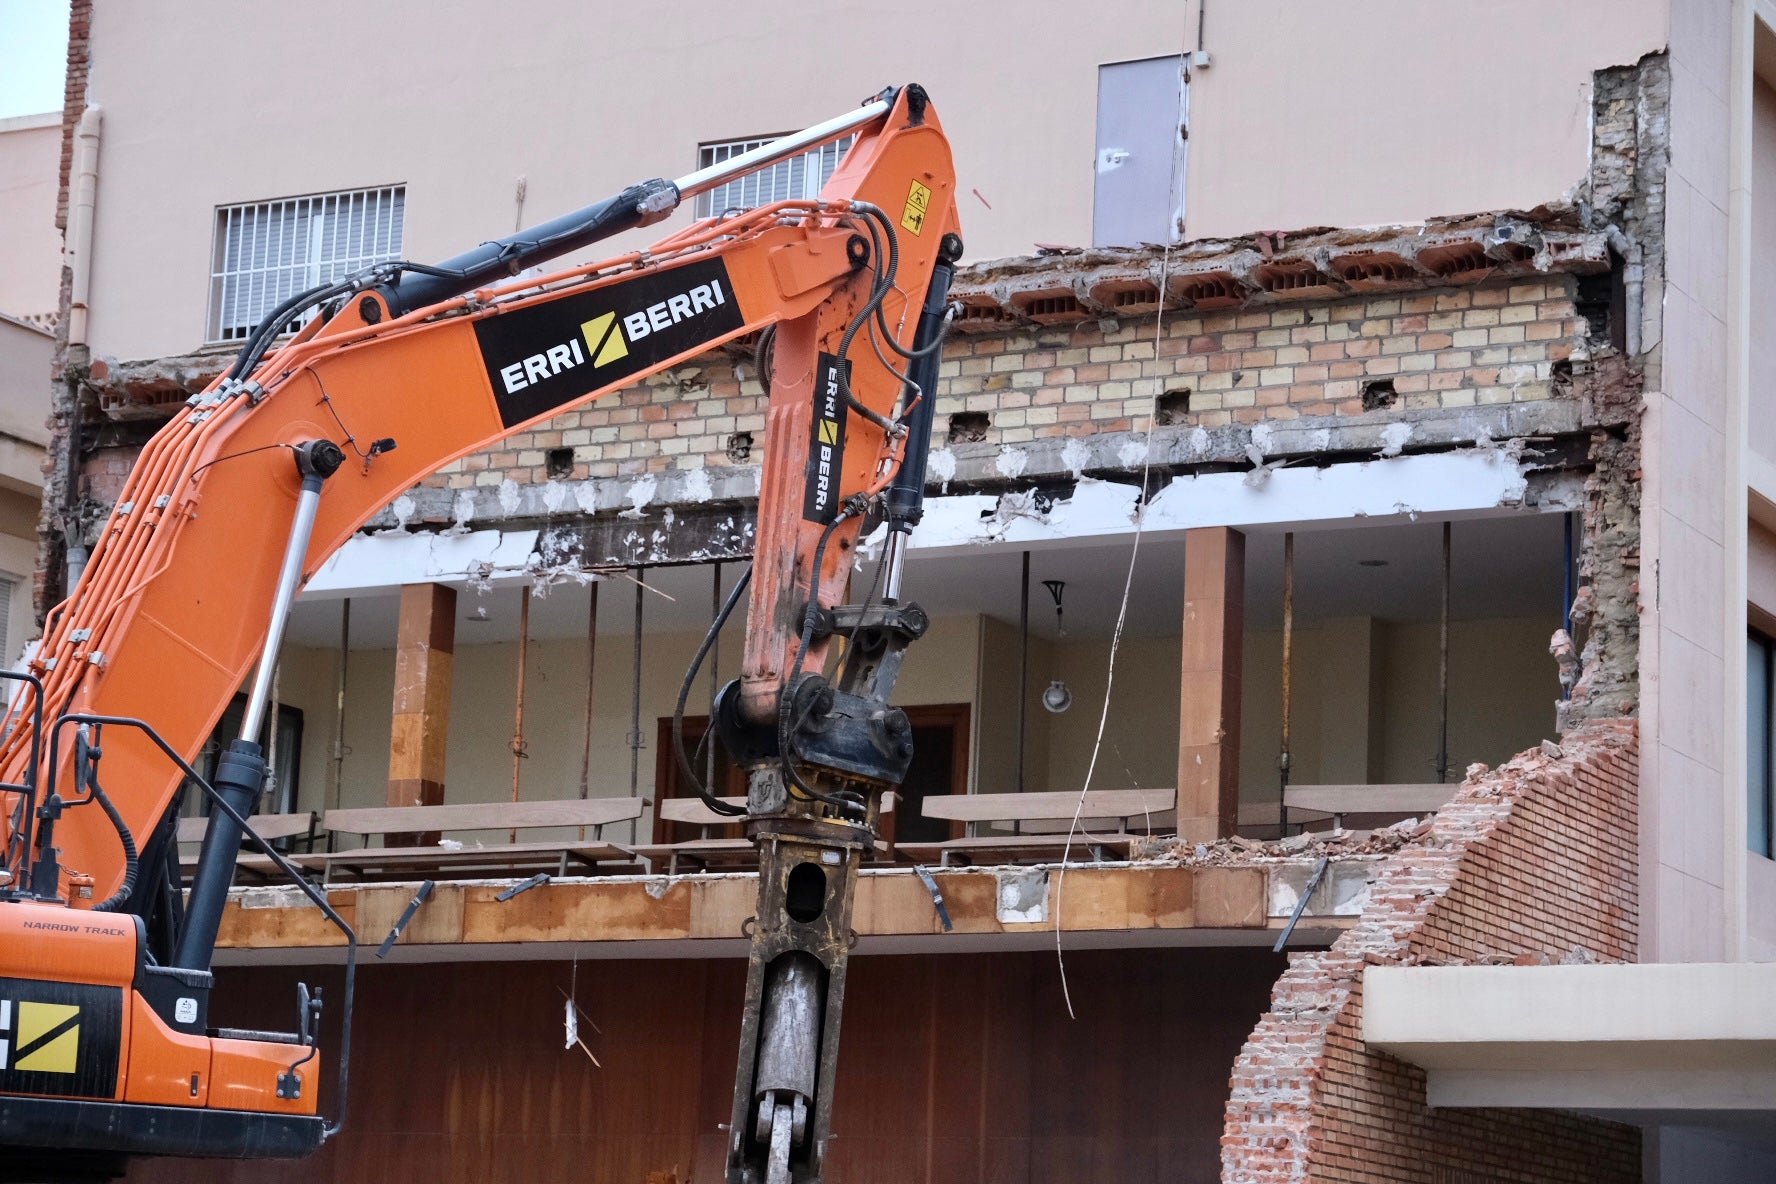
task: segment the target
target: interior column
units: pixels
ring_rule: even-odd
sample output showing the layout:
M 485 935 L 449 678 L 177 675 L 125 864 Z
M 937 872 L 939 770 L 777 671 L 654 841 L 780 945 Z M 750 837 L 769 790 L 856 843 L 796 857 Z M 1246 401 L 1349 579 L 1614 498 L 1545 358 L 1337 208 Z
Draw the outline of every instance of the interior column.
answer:
M 456 591 L 441 584 L 411 584 L 401 588 L 387 796 L 388 806 L 434 805 L 443 803 L 446 749 L 453 660 Z M 390 835 L 388 845 L 426 845 L 437 842 L 437 835 Z
M 1207 842 L 1234 834 L 1239 806 L 1240 712 L 1243 623 L 1244 535 L 1230 528 L 1199 528 L 1186 531 L 1177 809 L 1179 837 L 1189 842 Z

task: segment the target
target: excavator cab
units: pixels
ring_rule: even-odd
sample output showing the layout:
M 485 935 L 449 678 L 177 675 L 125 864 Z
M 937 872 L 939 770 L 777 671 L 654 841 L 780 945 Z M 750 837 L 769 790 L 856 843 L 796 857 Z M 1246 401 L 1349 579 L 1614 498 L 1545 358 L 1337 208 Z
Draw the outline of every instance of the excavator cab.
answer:
M 172 956 L 185 919 L 172 810 L 139 850 L 101 779 L 105 735 L 129 730 L 148 738 L 221 815 L 232 815 L 243 832 L 340 931 L 347 955 L 334 1106 L 343 1110 L 356 954 L 355 935 L 329 902 L 273 847 L 247 829 L 245 816 L 141 720 L 72 713 L 61 716 L 49 734 L 47 761 L 33 759 L 22 782 L 1 784 L 23 845 L 37 854 L 19 880 L 6 871 L 0 893 L 0 1181 L 107 1179 L 122 1173 L 135 1155 L 292 1159 L 310 1154 L 339 1124 L 318 1114 L 321 995 L 299 984 L 292 1032 L 243 1031 L 209 1026 L 211 970 L 177 965 Z M 122 883 L 109 896 L 95 901 L 89 877 L 62 875 L 55 829 L 82 810 L 103 813 L 115 827 L 125 867 Z M 29 673 L 0 672 L 23 692 L 34 744 L 42 735 L 42 682 Z M 71 741 L 72 759 L 64 771 L 59 756 Z

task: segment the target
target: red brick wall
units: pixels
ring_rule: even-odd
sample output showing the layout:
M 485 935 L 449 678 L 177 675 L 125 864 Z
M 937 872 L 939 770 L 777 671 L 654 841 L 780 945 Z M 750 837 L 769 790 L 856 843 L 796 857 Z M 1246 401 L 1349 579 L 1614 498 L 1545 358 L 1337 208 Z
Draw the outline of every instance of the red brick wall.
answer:
M 56 222 L 57 229 L 66 230 L 70 185 L 74 131 L 86 108 L 85 93 L 88 73 L 92 0 L 72 0 L 64 95 L 63 129 Z
M 1273 991 L 1272 1002 L 1235 1063 L 1222 1147 L 1225 1184 L 1317 1181 L 1507 1180 L 1527 1184 L 1573 1184 L 1640 1180 L 1639 1134 L 1631 1127 L 1544 1111 L 1433 1110 L 1426 1106 L 1423 1071 L 1364 1046 L 1361 1040 L 1362 970 L 1370 964 L 1560 960 L 1580 945 L 1601 960 L 1631 960 L 1636 956 L 1636 747 L 1633 721 L 1610 720 L 1569 732 L 1558 760 L 1534 750 L 1469 779 L 1423 837 L 1387 859 L 1378 872 L 1363 916 L 1329 951 L 1297 956 Z

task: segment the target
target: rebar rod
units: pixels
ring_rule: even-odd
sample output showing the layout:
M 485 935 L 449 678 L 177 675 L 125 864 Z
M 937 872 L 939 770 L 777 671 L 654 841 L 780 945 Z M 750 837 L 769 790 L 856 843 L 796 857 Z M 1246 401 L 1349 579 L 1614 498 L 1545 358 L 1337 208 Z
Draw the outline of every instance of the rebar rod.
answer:
M 1294 606 L 1294 531 L 1284 535 L 1283 578 L 1283 620 L 1282 627 L 1280 740 L 1278 761 L 1279 777 L 1279 830 L 1285 838 L 1288 833 L 1288 816 L 1287 793 L 1291 769 L 1292 661 L 1293 610 Z
M 719 692 L 718 672 L 720 643 L 719 638 L 711 648 L 708 661 L 710 709 L 706 721 L 702 742 L 706 750 L 706 762 L 704 783 L 710 793 L 719 796 L 721 791 L 715 780 L 717 741 L 713 731 L 716 698 Z M 712 620 L 719 616 L 722 600 L 722 561 L 716 560 L 713 564 L 712 597 Z
M 1029 608 L 1030 552 L 1026 550 L 1022 552 L 1020 592 L 1020 648 L 1018 669 L 1016 791 L 1021 793 L 1025 790 L 1028 681 L 1027 676 L 1029 637 Z
M 645 582 L 645 567 L 639 566 L 633 569 L 635 581 L 631 725 L 627 738 L 631 750 L 630 767 L 630 797 L 639 797 L 640 753 L 643 741 L 640 723 L 642 684 L 644 597 L 647 590 Z M 629 822 L 630 842 L 636 841 L 637 820 L 632 817 Z
M 591 580 L 589 587 L 589 599 L 587 637 L 588 654 L 586 672 L 586 699 L 583 740 L 582 763 L 579 786 L 579 798 L 585 801 L 589 796 L 593 724 L 596 651 L 596 631 L 600 580 Z M 583 841 L 585 837 L 585 827 L 579 828 L 579 838 Z
M 337 674 L 331 785 L 324 809 L 338 808 L 342 797 L 343 765 L 346 749 L 344 736 L 349 658 L 351 609 L 351 600 L 348 596 L 343 602 L 340 635 L 340 648 Z
M 531 590 L 527 584 L 521 591 L 520 624 L 517 653 L 516 697 L 514 734 L 511 743 L 513 758 L 511 789 L 511 800 L 515 805 L 520 799 L 521 773 L 522 762 L 526 756 L 524 734 L 524 710 Z M 516 827 L 509 831 L 509 842 L 517 842 Z
M 1442 527 L 1442 552 L 1439 651 L 1439 744 L 1437 758 L 1437 780 L 1439 784 L 1447 782 L 1449 767 L 1448 737 L 1449 711 L 1451 569 L 1451 522 L 1445 521 Z

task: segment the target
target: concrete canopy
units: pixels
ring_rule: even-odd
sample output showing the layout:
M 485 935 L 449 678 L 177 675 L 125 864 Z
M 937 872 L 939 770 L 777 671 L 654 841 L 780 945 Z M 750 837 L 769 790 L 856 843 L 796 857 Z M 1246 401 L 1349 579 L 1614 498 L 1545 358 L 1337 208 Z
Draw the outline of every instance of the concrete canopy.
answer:
M 1364 978 L 1363 1036 L 1368 1044 L 1427 1070 L 1427 1101 L 1433 1106 L 1569 1109 L 1635 1123 L 1675 1122 L 1738 1131 L 1776 1131 L 1776 964 L 1688 963 L 1547 966 L 1369 967 Z

